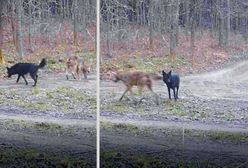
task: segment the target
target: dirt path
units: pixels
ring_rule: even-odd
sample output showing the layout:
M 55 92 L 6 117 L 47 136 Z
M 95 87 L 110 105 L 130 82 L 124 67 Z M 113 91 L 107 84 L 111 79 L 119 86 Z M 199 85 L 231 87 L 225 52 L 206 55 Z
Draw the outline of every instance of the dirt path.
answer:
M 182 81 L 182 87 L 191 90 L 191 94 L 202 97 L 206 98 L 215 99 L 227 99 L 239 101 L 238 100 L 248 101 L 248 92 L 247 94 L 248 86 L 248 61 L 243 61 L 230 67 L 221 70 L 208 73 L 204 74 L 188 76 L 184 77 Z
M 1 144 L 0 149 L 5 148 L 9 149 L 13 148 L 20 149 L 34 149 L 41 152 L 59 155 L 70 156 L 77 158 L 84 158 L 92 165 L 94 165 L 95 159 L 95 144 L 96 138 L 95 131 L 96 106 L 95 108 L 96 86 L 96 77 L 93 73 L 89 76 L 88 80 L 76 81 L 72 79 L 67 81 L 64 74 L 52 74 L 43 72 L 39 77 L 38 82 L 36 87 L 32 87 L 33 81 L 28 77 L 29 86 L 25 85 L 23 80 L 21 79 L 19 84 L 15 84 L 16 76 L 12 77 L 12 79 L 2 79 L 0 82 L 0 129 L 0 140 Z
M 115 83 L 111 81 L 101 81 L 101 111 L 102 131 L 101 141 L 103 151 L 107 151 L 116 150 L 120 152 L 119 156 L 127 157 L 133 153 L 136 155 L 147 155 L 152 157 L 167 158 L 174 164 L 179 157 L 184 161 L 213 161 L 214 165 L 223 166 L 229 165 L 238 166 L 248 166 L 248 145 L 247 143 L 248 137 L 248 61 L 243 61 L 219 70 L 201 74 L 196 74 L 181 77 L 181 87 L 179 93 L 180 98 L 177 102 L 168 100 L 167 88 L 161 80 L 154 83 L 154 91 L 159 94 L 161 103 L 156 106 L 153 95 L 147 91 L 142 95 L 147 98 L 140 104 L 135 103 L 141 96 L 136 94 L 134 100 L 124 99 L 121 103 L 118 100 L 126 87 L 121 83 Z M 115 156 L 105 158 L 106 164 L 110 158 L 115 160 Z M 219 160 L 214 159 L 219 158 Z
M 38 83 L 37 82 L 37 87 L 46 89 L 47 88 L 51 89 L 63 86 L 68 86 L 73 87 L 79 89 L 83 89 L 89 91 L 93 94 L 97 93 L 96 92 L 96 76 L 93 74 L 90 75 L 87 80 L 85 79 L 80 80 L 82 81 L 75 80 L 71 77 L 73 76 L 69 76 L 69 80 L 66 80 L 65 74 L 63 73 L 58 73 L 54 74 L 48 73 L 42 72 L 44 73 L 39 74 Z M 8 78 L 0 79 L 0 87 L 1 89 L 5 89 L 9 88 L 10 89 L 14 88 L 23 89 L 28 89 L 32 88 L 33 81 L 28 75 L 27 78 L 29 84 L 30 85 L 26 86 L 23 79 L 20 79 L 20 81 L 17 85 L 15 82 L 17 78 L 17 76 L 12 76 L 14 77 Z
M 213 124 L 217 123 L 230 124 L 245 126 L 248 126 L 248 61 L 243 61 L 232 66 L 216 71 L 203 74 L 185 76 L 181 78 L 181 86 L 179 92 L 180 101 L 176 102 L 168 100 L 167 88 L 162 81 L 156 81 L 153 88 L 156 93 L 158 93 L 161 98 L 161 103 L 157 106 L 154 102 L 154 97 L 148 92 L 143 93 L 148 99 L 139 105 L 135 105 L 134 101 L 125 100 L 122 102 L 118 102 L 118 99 L 126 88 L 122 83 L 114 83 L 111 81 L 101 81 L 101 98 L 102 110 L 101 115 L 105 117 L 113 117 L 111 118 L 125 117 L 130 119 L 151 120 L 161 120 L 161 121 L 170 119 L 172 120 L 193 121 Z M 136 98 L 140 98 L 139 94 Z

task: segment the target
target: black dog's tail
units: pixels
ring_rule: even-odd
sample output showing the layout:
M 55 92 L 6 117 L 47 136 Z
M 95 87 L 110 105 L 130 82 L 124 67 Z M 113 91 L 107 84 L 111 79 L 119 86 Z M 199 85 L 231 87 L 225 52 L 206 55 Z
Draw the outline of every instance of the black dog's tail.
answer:
M 38 68 L 43 68 L 47 63 L 46 59 L 44 58 L 43 58 L 38 66 Z

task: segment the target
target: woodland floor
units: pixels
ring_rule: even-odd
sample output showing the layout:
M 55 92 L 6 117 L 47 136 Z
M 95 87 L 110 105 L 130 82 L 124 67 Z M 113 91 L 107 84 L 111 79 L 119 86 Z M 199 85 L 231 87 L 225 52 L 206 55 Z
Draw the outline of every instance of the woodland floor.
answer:
M 64 73 L 48 73 L 45 71 L 39 74 L 38 82 L 36 87 L 32 87 L 33 81 L 28 76 L 29 85 L 25 85 L 23 79 L 20 79 L 19 84 L 15 83 L 16 75 L 9 79 L 0 79 L 0 136 L 0 167 L 69 167 L 95 167 L 96 135 L 95 125 L 96 123 L 96 77 L 93 73 L 88 76 L 88 80 L 84 79 L 80 81 L 70 80 L 66 80 Z
M 246 58 L 241 61 L 233 61 L 211 70 L 208 72 L 190 74 L 181 76 L 181 85 L 179 91 L 179 101 L 169 100 L 168 97 L 167 88 L 162 81 L 154 81 L 153 90 L 160 96 L 160 101 L 159 105 L 155 105 L 155 99 L 152 94 L 146 91 L 141 95 L 135 94 L 134 98 L 128 99 L 124 99 L 120 103 L 118 100 L 125 89 L 124 84 L 105 80 L 101 80 L 101 137 L 102 167 L 128 165 L 127 167 L 139 166 L 144 165 L 148 167 L 154 166 L 159 167 L 198 167 L 204 166 L 215 167 L 248 167 L 248 161 L 248 79 L 248 62 Z M 147 97 L 140 104 L 136 103 L 142 97 Z

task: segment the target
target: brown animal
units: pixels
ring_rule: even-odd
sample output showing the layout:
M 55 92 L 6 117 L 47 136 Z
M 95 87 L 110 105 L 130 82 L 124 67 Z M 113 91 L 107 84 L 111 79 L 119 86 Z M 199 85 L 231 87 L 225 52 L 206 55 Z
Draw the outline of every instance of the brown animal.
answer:
M 120 73 L 116 72 L 118 73 L 113 72 L 113 77 L 114 75 L 113 81 L 115 82 L 122 81 L 126 87 L 126 89 L 120 98 L 119 101 L 121 101 L 124 96 L 128 91 L 132 94 L 132 88 L 133 86 L 137 86 L 139 89 L 140 94 L 146 85 L 147 87 L 155 96 L 156 100 L 156 104 L 158 104 L 158 96 L 152 89 L 152 81 L 155 80 L 160 80 L 163 78 L 155 74 L 149 74 L 144 72 L 136 71 L 132 71 L 134 72 Z M 141 102 L 144 98 L 143 98 L 139 101 Z
M 68 73 L 71 73 L 74 79 L 79 79 L 79 78 L 80 62 L 78 57 L 76 56 L 71 56 L 67 59 L 66 64 L 66 78 L 68 81 L 69 77 Z
M 68 58 L 66 62 L 66 76 L 67 80 L 69 79 L 69 75 L 67 74 L 71 73 L 74 79 L 82 80 L 81 79 L 81 75 L 79 74 L 83 73 L 85 79 L 87 79 L 87 75 L 89 74 L 91 70 L 91 66 L 84 63 L 82 65 L 81 61 L 82 62 L 79 58 L 80 57 L 74 56 L 72 56 Z
M 86 64 L 83 64 L 81 67 L 81 71 L 83 74 L 85 79 L 87 79 L 87 75 L 89 74 L 91 70 L 91 66 Z

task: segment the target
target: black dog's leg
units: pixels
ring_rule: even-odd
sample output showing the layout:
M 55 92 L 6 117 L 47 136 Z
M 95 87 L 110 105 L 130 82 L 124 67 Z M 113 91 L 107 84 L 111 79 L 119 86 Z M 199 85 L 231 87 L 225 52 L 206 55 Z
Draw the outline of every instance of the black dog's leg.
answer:
M 34 86 L 36 86 L 38 78 L 38 77 L 37 73 L 35 77 L 35 82 Z
M 28 84 L 28 83 L 24 75 L 22 75 L 23 78 L 26 84 L 27 86 Z
M 178 94 L 179 86 L 177 86 L 177 93 L 176 94 L 178 100 Z
M 36 79 L 35 86 L 36 84 L 38 79 L 38 75 L 36 75 Z
M 171 99 L 170 88 L 168 86 L 168 89 L 169 99 Z
M 19 74 L 16 82 L 17 83 L 18 83 L 20 78 L 20 76 Z
M 173 88 L 173 92 L 175 101 L 177 100 L 176 92 L 175 88 Z
M 30 74 L 31 78 L 34 80 L 34 84 L 33 87 L 36 86 L 38 75 Z

